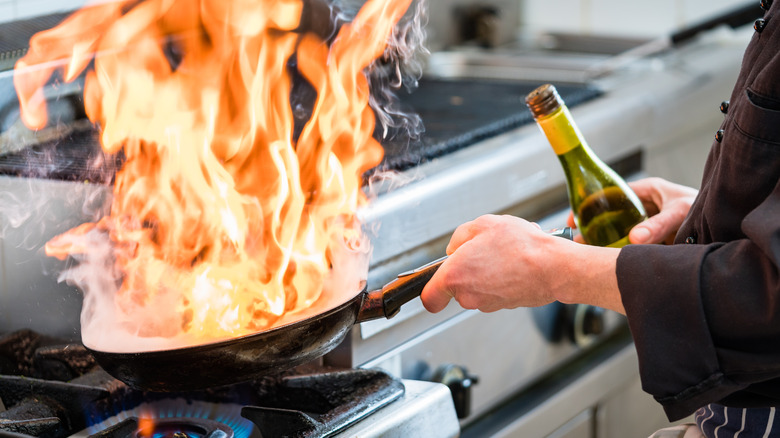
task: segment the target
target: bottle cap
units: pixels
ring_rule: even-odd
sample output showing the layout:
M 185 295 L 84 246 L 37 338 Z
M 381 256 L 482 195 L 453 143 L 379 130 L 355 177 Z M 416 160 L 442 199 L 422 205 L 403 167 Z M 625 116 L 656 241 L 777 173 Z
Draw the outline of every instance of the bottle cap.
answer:
M 539 87 L 527 95 L 525 101 L 535 118 L 551 114 L 553 112 L 562 106 L 563 102 L 555 87 L 550 84 L 546 84 Z

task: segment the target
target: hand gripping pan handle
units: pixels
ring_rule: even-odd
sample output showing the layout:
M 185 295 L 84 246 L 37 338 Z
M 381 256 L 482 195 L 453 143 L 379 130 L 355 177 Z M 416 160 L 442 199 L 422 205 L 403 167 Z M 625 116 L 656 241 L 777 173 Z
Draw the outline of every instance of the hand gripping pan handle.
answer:
M 415 269 L 398 274 L 397 278 L 388 283 L 380 289 L 368 292 L 357 318 L 357 322 L 361 322 L 381 318 L 391 318 L 399 312 L 402 305 L 419 296 L 425 286 L 448 257 L 445 256 Z M 568 227 L 546 231 L 552 236 L 565 238 L 569 240 L 573 240 L 573 229 Z

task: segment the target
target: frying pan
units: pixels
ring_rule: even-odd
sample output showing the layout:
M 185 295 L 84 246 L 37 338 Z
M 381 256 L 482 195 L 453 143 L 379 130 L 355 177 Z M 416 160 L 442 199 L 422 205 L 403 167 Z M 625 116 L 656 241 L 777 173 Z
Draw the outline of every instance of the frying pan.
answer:
M 365 288 L 346 302 L 332 309 L 308 318 L 269 330 L 227 340 L 189 347 L 158 351 L 126 353 L 108 352 L 90 349 L 99 365 L 111 375 L 134 388 L 156 391 L 185 391 L 202 389 L 250 380 L 277 373 L 320 357 L 336 347 L 344 338 L 354 324 L 381 318 L 390 318 L 397 314 L 403 304 L 419 296 L 425 286 L 444 261 L 444 257 L 416 269 L 399 274 L 397 278 L 378 290 L 370 291 Z M 550 230 L 549 234 L 572 239 L 571 229 Z

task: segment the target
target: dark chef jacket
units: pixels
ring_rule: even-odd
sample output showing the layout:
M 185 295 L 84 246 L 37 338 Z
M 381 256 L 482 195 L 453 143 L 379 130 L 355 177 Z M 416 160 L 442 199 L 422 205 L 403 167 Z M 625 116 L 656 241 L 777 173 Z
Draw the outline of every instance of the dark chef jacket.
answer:
M 617 261 L 618 284 L 638 353 L 643 388 L 662 404 L 670 420 L 683 418 L 704 405 L 714 402 L 733 407 L 757 407 L 780 406 L 780 166 L 780 0 L 775 0 L 757 29 L 747 49 L 727 113 L 707 160 L 700 193 L 676 237 L 676 245 L 629 245 L 622 250 Z

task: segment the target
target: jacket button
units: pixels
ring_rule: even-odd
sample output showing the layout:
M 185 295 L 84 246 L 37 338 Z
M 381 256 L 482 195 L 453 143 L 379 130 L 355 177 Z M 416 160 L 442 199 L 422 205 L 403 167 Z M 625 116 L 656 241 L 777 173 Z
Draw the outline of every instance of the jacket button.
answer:
M 685 241 L 686 244 L 694 244 L 696 243 L 696 239 L 694 237 L 690 236 L 686 238 Z
M 762 18 L 755 21 L 754 26 L 755 31 L 759 33 L 761 33 L 764 29 L 766 25 L 766 20 Z
M 720 105 L 720 110 L 723 114 L 727 114 L 729 108 L 730 102 L 729 100 L 724 100 Z
M 725 133 L 726 132 L 722 129 L 716 132 L 715 138 L 718 143 L 722 142 Z
M 761 0 L 760 3 L 761 8 L 765 10 L 769 10 L 772 4 L 772 0 Z

